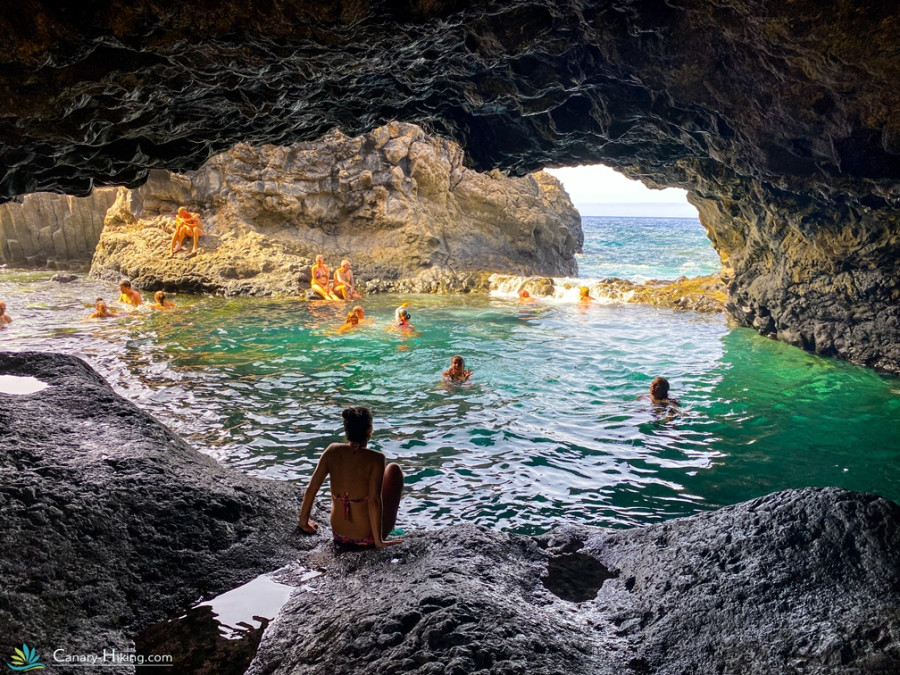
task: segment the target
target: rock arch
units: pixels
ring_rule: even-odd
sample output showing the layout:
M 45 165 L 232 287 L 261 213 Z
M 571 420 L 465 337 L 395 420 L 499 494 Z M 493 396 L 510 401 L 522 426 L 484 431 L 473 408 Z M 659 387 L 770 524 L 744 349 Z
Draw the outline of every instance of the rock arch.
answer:
M 520 174 L 542 167 L 601 161 L 650 185 L 686 187 L 713 242 L 733 270 L 730 311 L 739 322 L 803 347 L 895 373 L 900 371 L 900 188 L 900 60 L 896 59 L 899 20 L 890 2 L 768 3 L 751 0 L 711 3 L 700 0 L 567 0 L 355 2 L 296 0 L 267 4 L 223 0 L 213 4 L 122 3 L 98 0 L 75 9 L 50 3 L 21 3 L 5 10 L 0 20 L 4 51 L 0 73 L 0 199 L 45 189 L 83 195 L 99 184 L 139 185 L 153 168 L 189 170 L 238 141 L 284 144 L 318 138 L 333 127 L 354 135 L 396 118 L 460 142 L 470 166 Z

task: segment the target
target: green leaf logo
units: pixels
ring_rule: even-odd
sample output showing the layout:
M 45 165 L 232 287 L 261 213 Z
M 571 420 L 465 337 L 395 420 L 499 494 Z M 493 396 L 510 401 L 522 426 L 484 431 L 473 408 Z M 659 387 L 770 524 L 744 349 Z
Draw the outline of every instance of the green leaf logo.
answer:
M 23 644 L 21 649 L 16 648 L 9 664 L 7 664 L 10 669 L 17 672 L 24 672 L 39 669 L 44 669 L 45 665 L 39 662 L 40 657 L 33 648 L 29 648 L 27 644 Z

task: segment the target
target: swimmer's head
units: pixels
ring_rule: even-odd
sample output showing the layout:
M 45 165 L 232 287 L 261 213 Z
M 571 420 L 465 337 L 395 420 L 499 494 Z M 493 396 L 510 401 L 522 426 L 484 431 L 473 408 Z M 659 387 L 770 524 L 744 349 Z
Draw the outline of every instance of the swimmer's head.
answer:
M 521 289 L 520 294 L 519 292 L 519 297 L 525 299 L 525 298 L 529 298 L 531 297 L 529 293 L 526 289 Z
M 119 288 L 122 289 L 122 288 L 131 289 L 132 285 L 129 279 L 122 279 L 119 283 Z
M 365 314 L 364 310 L 362 306 L 353 306 L 352 311 L 357 317 L 360 320 L 364 318 Z
M 6 303 L 1 301 L 0 302 L 0 315 L 4 314 L 6 309 Z
M 359 323 L 359 317 L 357 313 L 353 310 L 351 310 L 346 317 L 345 322 L 349 324 L 356 325 Z
M 164 291 L 160 290 L 154 294 L 154 299 L 157 303 L 162 304 L 166 299 L 166 295 Z
M 397 317 L 402 318 L 409 319 L 410 315 L 409 311 L 405 307 L 401 306 L 396 311 Z
M 650 389 L 650 393 L 653 398 L 658 399 L 666 399 L 668 396 L 669 388 L 670 386 L 668 380 L 662 377 L 657 377 L 651 382 Z
M 589 295 L 589 289 L 587 286 L 583 286 L 579 288 L 580 295 L 582 298 L 590 296 Z
M 362 444 L 368 441 L 371 436 L 373 419 L 370 411 L 364 407 L 354 407 L 343 410 L 342 415 L 345 434 L 348 441 Z
M 457 368 L 463 369 L 465 365 L 463 357 L 459 355 L 456 355 L 451 358 L 451 366 Z

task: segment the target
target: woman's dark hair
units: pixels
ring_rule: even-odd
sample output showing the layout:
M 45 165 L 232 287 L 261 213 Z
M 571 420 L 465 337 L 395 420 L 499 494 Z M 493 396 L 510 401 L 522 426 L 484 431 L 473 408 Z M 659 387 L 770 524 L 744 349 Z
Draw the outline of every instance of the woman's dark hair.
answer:
M 368 433 L 373 424 L 373 420 L 371 412 L 365 407 L 346 408 L 342 413 L 345 434 L 349 442 L 366 443 L 368 439 Z

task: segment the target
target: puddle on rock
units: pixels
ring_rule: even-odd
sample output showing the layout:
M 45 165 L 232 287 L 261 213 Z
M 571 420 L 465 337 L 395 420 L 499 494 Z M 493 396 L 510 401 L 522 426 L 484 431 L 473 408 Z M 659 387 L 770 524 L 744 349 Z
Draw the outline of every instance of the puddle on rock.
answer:
M 0 393 L 15 395 L 25 395 L 41 391 L 50 385 L 34 377 L 28 376 L 0 375 Z
M 581 553 L 571 553 L 550 558 L 548 562 L 548 574 L 542 580 L 544 585 L 548 590 L 564 600 L 578 603 L 593 599 L 606 580 L 618 577 L 618 572 L 610 570 L 596 559 Z
M 264 631 L 298 587 L 278 582 L 273 577 L 307 581 L 323 573 L 297 566 L 282 569 L 259 577 L 243 585 L 196 605 L 180 616 L 151 625 L 140 632 L 134 640 L 137 654 L 170 654 L 178 673 L 215 673 L 219 675 L 243 675 L 255 655 Z M 136 666 L 136 673 L 149 673 L 158 671 Z M 299 586 L 300 590 L 312 589 L 306 584 Z

